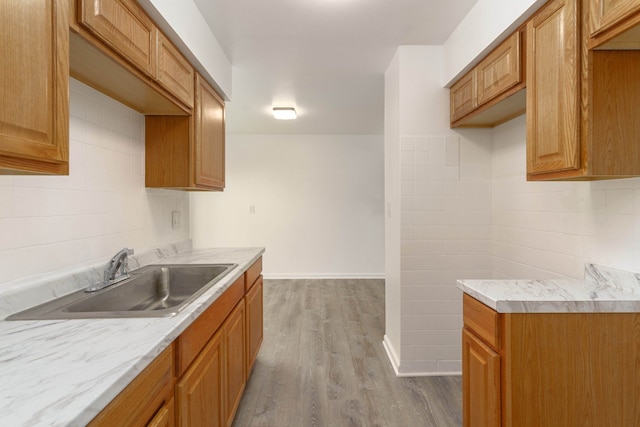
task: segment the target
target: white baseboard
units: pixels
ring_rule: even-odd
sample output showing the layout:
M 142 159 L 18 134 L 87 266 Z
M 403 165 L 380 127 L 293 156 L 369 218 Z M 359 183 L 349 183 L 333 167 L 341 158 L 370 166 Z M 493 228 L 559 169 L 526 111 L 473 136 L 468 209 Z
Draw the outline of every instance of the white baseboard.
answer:
M 401 372 L 399 357 L 396 352 L 388 338 L 385 333 L 382 343 L 391 364 L 397 377 L 422 377 L 445 376 L 461 376 L 463 373 L 455 371 L 453 372 L 436 372 L 428 371 L 420 372 L 422 371 Z
M 264 279 L 269 280 L 305 279 L 316 280 L 329 279 L 329 280 L 352 279 L 385 279 L 385 274 L 371 274 L 367 273 L 357 274 L 288 274 L 277 274 L 263 274 Z
M 399 377 L 429 377 L 450 376 L 460 376 L 463 374 L 460 372 L 411 372 L 409 373 L 397 373 L 398 378 Z
M 385 333 L 382 343 L 391 364 L 395 372 L 396 376 L 400 376 L 398 366 L 399 368 L 399 359 L 396 352 L 388 338 Z

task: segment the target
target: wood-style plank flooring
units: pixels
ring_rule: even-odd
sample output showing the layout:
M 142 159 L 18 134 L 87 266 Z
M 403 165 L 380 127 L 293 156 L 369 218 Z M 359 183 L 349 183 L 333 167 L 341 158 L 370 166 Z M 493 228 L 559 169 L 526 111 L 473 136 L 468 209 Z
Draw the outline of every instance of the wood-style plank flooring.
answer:
M 378 426 L 383 427 L 461 426 L 461 377 L 434 377 L 400 378 L 396 377 L 382 345 L 384 330 L 384 280 L 266 280 L 264 284 L 264 340 L 235 419 L 234 427 Z

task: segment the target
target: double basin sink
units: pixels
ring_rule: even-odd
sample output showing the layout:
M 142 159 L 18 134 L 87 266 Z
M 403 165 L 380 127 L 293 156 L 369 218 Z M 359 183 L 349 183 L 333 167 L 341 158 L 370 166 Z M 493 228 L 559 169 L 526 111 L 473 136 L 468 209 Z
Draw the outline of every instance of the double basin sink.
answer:
M 169 264 L 165 265 L 149 265 L 131 272 L 131 278 L 96 292 L 90 293 L 80 290 L 10 316 L 5 320 L 30 320 L 131 317 L 162 317 L 174 315 L 216 283 L 238 265 L 236 264 Z

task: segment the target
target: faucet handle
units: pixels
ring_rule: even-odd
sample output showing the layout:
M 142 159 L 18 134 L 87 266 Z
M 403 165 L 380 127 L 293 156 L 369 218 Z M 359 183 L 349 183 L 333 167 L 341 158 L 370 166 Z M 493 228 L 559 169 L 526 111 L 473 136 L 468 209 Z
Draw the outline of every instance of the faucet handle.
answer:
M 133 255 L 134 253 L 134 249 L 130 249 L 125 247 L 123 250 L 128 254 L 126 255 Z

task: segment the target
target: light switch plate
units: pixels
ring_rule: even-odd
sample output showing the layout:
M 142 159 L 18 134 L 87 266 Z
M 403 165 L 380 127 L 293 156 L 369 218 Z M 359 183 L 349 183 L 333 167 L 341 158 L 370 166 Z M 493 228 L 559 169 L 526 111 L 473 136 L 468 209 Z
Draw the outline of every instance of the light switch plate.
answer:
M 181 218 L 181 211 L 172 211 L 172 228 L 175 229 L 179 229 L 181 226 L 182 219 Z

